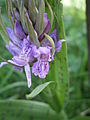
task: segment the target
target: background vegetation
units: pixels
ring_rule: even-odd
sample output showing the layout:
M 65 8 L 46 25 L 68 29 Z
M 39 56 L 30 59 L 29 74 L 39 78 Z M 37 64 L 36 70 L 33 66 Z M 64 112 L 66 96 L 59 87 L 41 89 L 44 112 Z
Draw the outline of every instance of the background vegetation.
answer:
M 64 6 L 64 23 L 66 35 L 67 45 L 68 51 L 68 55 L 69 73 L 69 77 L 70 81 L 69 88 L 69 100 L 67 104 L 66 111 L 67 114 L 69 119 L 75 117 L 73 116 L 84 114 L 88 116 L 90 115 L 90 104 L 89 99 L 90 99 L 88 79 L 87 59 L 87 49 L 86 30 L 86 24 L 85 5 L 85 0 L 84 1 L 83 3 L 77 6 L 77 4 L 78 0 L 73 1 L 75 2 L 71 2 L 69 6 L 66 6 L 67 2 Z M 19 72 L 15 71 L 14 71 L 12 66 L 8 65 L 0 69 L 0 100 L 9 99 L 25 99 L 26 92 L 27 93 L 29 93 L 32 89 L 28 90 L 27 87 L 26 79 L 25 75 Z M 3 58 L 9 59 L 12 57 L 6 49 L 3 42 L 2 38 L 0 36 L 0 56 L 4 57 Z M 2 11 L 3 19 L 6 25 L 10 26 L 10 23 L 8 18 L 7 17 L 5 6 L 5 2 L 4 0 L 0 0 L 0 6 L 2 7 Z M 2 61 L 1 58 L 0 61 Z M 33 84 L 32 87 L 33 88 Z

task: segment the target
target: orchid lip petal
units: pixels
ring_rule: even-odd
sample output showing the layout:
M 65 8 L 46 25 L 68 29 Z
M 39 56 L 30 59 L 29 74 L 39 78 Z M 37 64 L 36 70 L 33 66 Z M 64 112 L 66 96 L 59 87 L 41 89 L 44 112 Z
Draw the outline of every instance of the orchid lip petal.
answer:
M 8 62 L 1 62 L 0 64 L 0 68 L 3 67 L 3 66 L 8 64 Z
M 18 67 L 23 67 L 23 65 L 20 65 L 15 62 L 11 60 L 6 61 L 10 64 L 11 64 Z
M 28 64 L 24 67 L 25 69 L 25 71 L 28 83 L 28 88 L 32 87 L 31 86 L 31 73 L 29 64 Z

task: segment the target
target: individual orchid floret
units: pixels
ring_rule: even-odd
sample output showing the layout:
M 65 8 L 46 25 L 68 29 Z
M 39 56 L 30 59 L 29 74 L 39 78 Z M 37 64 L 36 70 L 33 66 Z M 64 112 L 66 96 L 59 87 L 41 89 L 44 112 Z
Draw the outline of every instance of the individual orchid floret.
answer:
M 41 78 L 45 78 L 49 71 L 49 63 L 51 60 L 50 56 L 51 57 L 50 49 L 49 49 L 45 47 L 41 47 L 39 48 L 38 49 L 39 53 L 40 53 L 37 59 L 38 61 L 33 64 L 32 69 L 32 74 L 33 72 L 35 76 L 39 76 Z
M 12 64 L 15 68 L 16 69 L 20 70 L 21 71 L 24 67 L 25 70 L 28 82 L 28 86 L 30 89 L 31 83 L 31 76 L 30 67 L 30 63 L 31 65 L 34 60 L 34 56 L 35 54 L 35 58 L 36 60 L 36 55 L 38 52 L 37 51 L 37 47 L 35 45 L 31 44 L 29 40 L 28 41 L 28 36 L 27 39 L 24 39 L 22 45 L 23 43 L 22 48 L 20 48 L 17 46 L 13 44 L 16 42 L 12 43 L 10 41 L 9 45 L 6 45 L 6 46 L 13 56 L 12 60 L 8 60 L 7 62 L 2 62 L 0 66 L 1 67 L 4 65 L 8 64 Z

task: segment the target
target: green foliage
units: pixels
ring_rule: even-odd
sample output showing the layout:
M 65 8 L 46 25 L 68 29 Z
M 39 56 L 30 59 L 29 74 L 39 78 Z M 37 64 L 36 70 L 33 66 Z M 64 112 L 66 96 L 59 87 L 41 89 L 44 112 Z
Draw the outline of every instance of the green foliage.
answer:
M 90 120 L 90 117 L 83 116 L 79 116 L 73 119 L 74 120 Z
M 86 20 L 85 16 L 85 12 L 82 8 L 81 6 L 81 8 L 77 8 L 74 3 L 73 3 L 71 7 L 68 7 L 64 8 L 64 20 L 66 32 L 66 36 L 68 49 L 68 60 L 69 66 L 70 82 L 70 87 L 71 85 L 70 92 L 71 90 L 70 94 L 72 98 L 77 99 L 87 97 L 87 98 L 90 97 L 88 93 L 88 76 L 87 61 L 88 51 L 87 53 L 87 48 L 86 31 L 86 25 L 85 20 Z M 84 6 L 85 8 L 85 5 Z
M 37 77 L 32 76 L 32 87 L 29 89 L 27 89 L 27 83 L 26 78 L 24 74 L 17 71 L 14 71 L 12 67 L 10 65 L 8 66 L 3 67 L 0 71 L 0 120 L 4 119 L 7 120 L 22 120 L 32 120 L 30 119 L 39 120 L 89 120 L 90 118 L 86 115 L 90 115 L 90 111 L 89 113 L 82 116 L 81 114 L 85 111 L 90 108 L 90 101 L 88 93 L 88 87 L 87 66 L 87 56 L 86 35 L 86 31 L 85 26 L 86 28 L 85 19 L 85 11 L 84 11 L 73 6 L 66 8 L 65 6 L 64 11 L 64 21 L 65 25 L 66 37 L 68 48 L 69 69 L 70 79 L 69 94 L 69 98 L 67 97 L 68 95 L 68 76 L 67 55 L 67 51 L 66 42 L 64 43 L 63 44 L 61 52 L 56 54 L 55 59 L 50 65 L 50 70 L 49 74 L 45 80 L 42 80 Z M 64 28 L 63 23 L 63 6 L 60 2 L 60 0 L 48 0 L 54 13 L 54 19 L 52 29 L 57 28 L 58 32 L 58 35 L 57 35 L 59 39 L 65 38 Z M 32 93 L 31 91 L 35 90 L 35 88 L 39 85 L 49 81 L 53 81 L 56 83 L 50 85 L 45 89 L 41 92 L 42 88 L 46 87 L 45 86 L 40 89 L 34 95 L 39 95 L 32 99 L 39 101 L 40 102 L 28 101 L 27 101 L 25 97 L 27 93 L 28 94 Z M 9 53 L 6 49 L 1 37 L 0 38 L 0 56 L 1 56 L 7 59 L 10 59 L 11 57 Z M 6 13 L 4 0 L 0 0 L 0 6 L 2 6 L 2 17 L 5 23 L 5 24 L 10 26 L 10 22 L 7 17 Z M 51 17 L 51 13 L 48 9 L 47 3 L 46 5 L 46 9 L 48 13 L 48 16 Z M 39 3 L 39 0 L 34 1 L 37 2 L 37 7 Z M 27 3 L 24 4 L 27 6 Z M 22 100 L 17 100 L 20 99 Z
M 53 81 L 49 81 L 51 82 L 47 82 L 38 86 L 28 95 L 26 95 L 27 100 L 28 99 L 31 99 L 35 97 L 43 91 L 49 84 L 54 83 Z
M 4 119 L 5 120 L 33 120 L 31 119 L 36 120 L 47 120 L 45 119 L 50 120 L 59 120 L 59 117 L 57 113 L 54 112 L 56 111 L 54 111 L 46 104 L 39 102 L 22 100 L 10 100 L 6 101 L 0 101 L 0 120 Z

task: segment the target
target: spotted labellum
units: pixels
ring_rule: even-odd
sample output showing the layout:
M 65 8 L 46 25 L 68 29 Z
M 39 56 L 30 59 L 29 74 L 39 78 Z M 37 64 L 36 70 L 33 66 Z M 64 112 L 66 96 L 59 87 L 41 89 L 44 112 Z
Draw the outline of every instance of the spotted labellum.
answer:
M 52 20 L 49 20 L 47 13 L 45 11 L 45 4 L 44 0 L 6 0 L 8 15 L 10 19 L 12 26 L 11 28 L 7 26 L 5 29 L 9 40 L 10 41 L 6 42 L 6 47 L 12 55 L 12 59 L 10 60 L 6 60 L 3 62 L 1 62 L 0 67 L 1 67 L 7 64 L 11 64 L 13 65 L 15 70 L 18 70 L 22 72 L 24 69 L 25 71 L 28 83 L 28 87 L 30 88 L 31 84 L 31 70 L 29 69 L 32 69 L 32 73 L 36 76 L 37 76 L 43 79 L 47 77 L 46 76 L 49 72 L 49 66 L 50 62 L 54 60 L 54 57 L 56 52 L 60 52 L 62 46 L 62 42 L 66 41 L 64 40 L 57 40 L 57 33 L 56 29 L 51 33 L 50 33 L 52 22 Z M 47 0 L 46 1 L 47 5 L 49 5 L 50 10 L 51 14 L 51 19 L 53 15 L 53 13 Z M 2 26 L 3 27 L 2 23 L 0 21 L 0 23 Z

